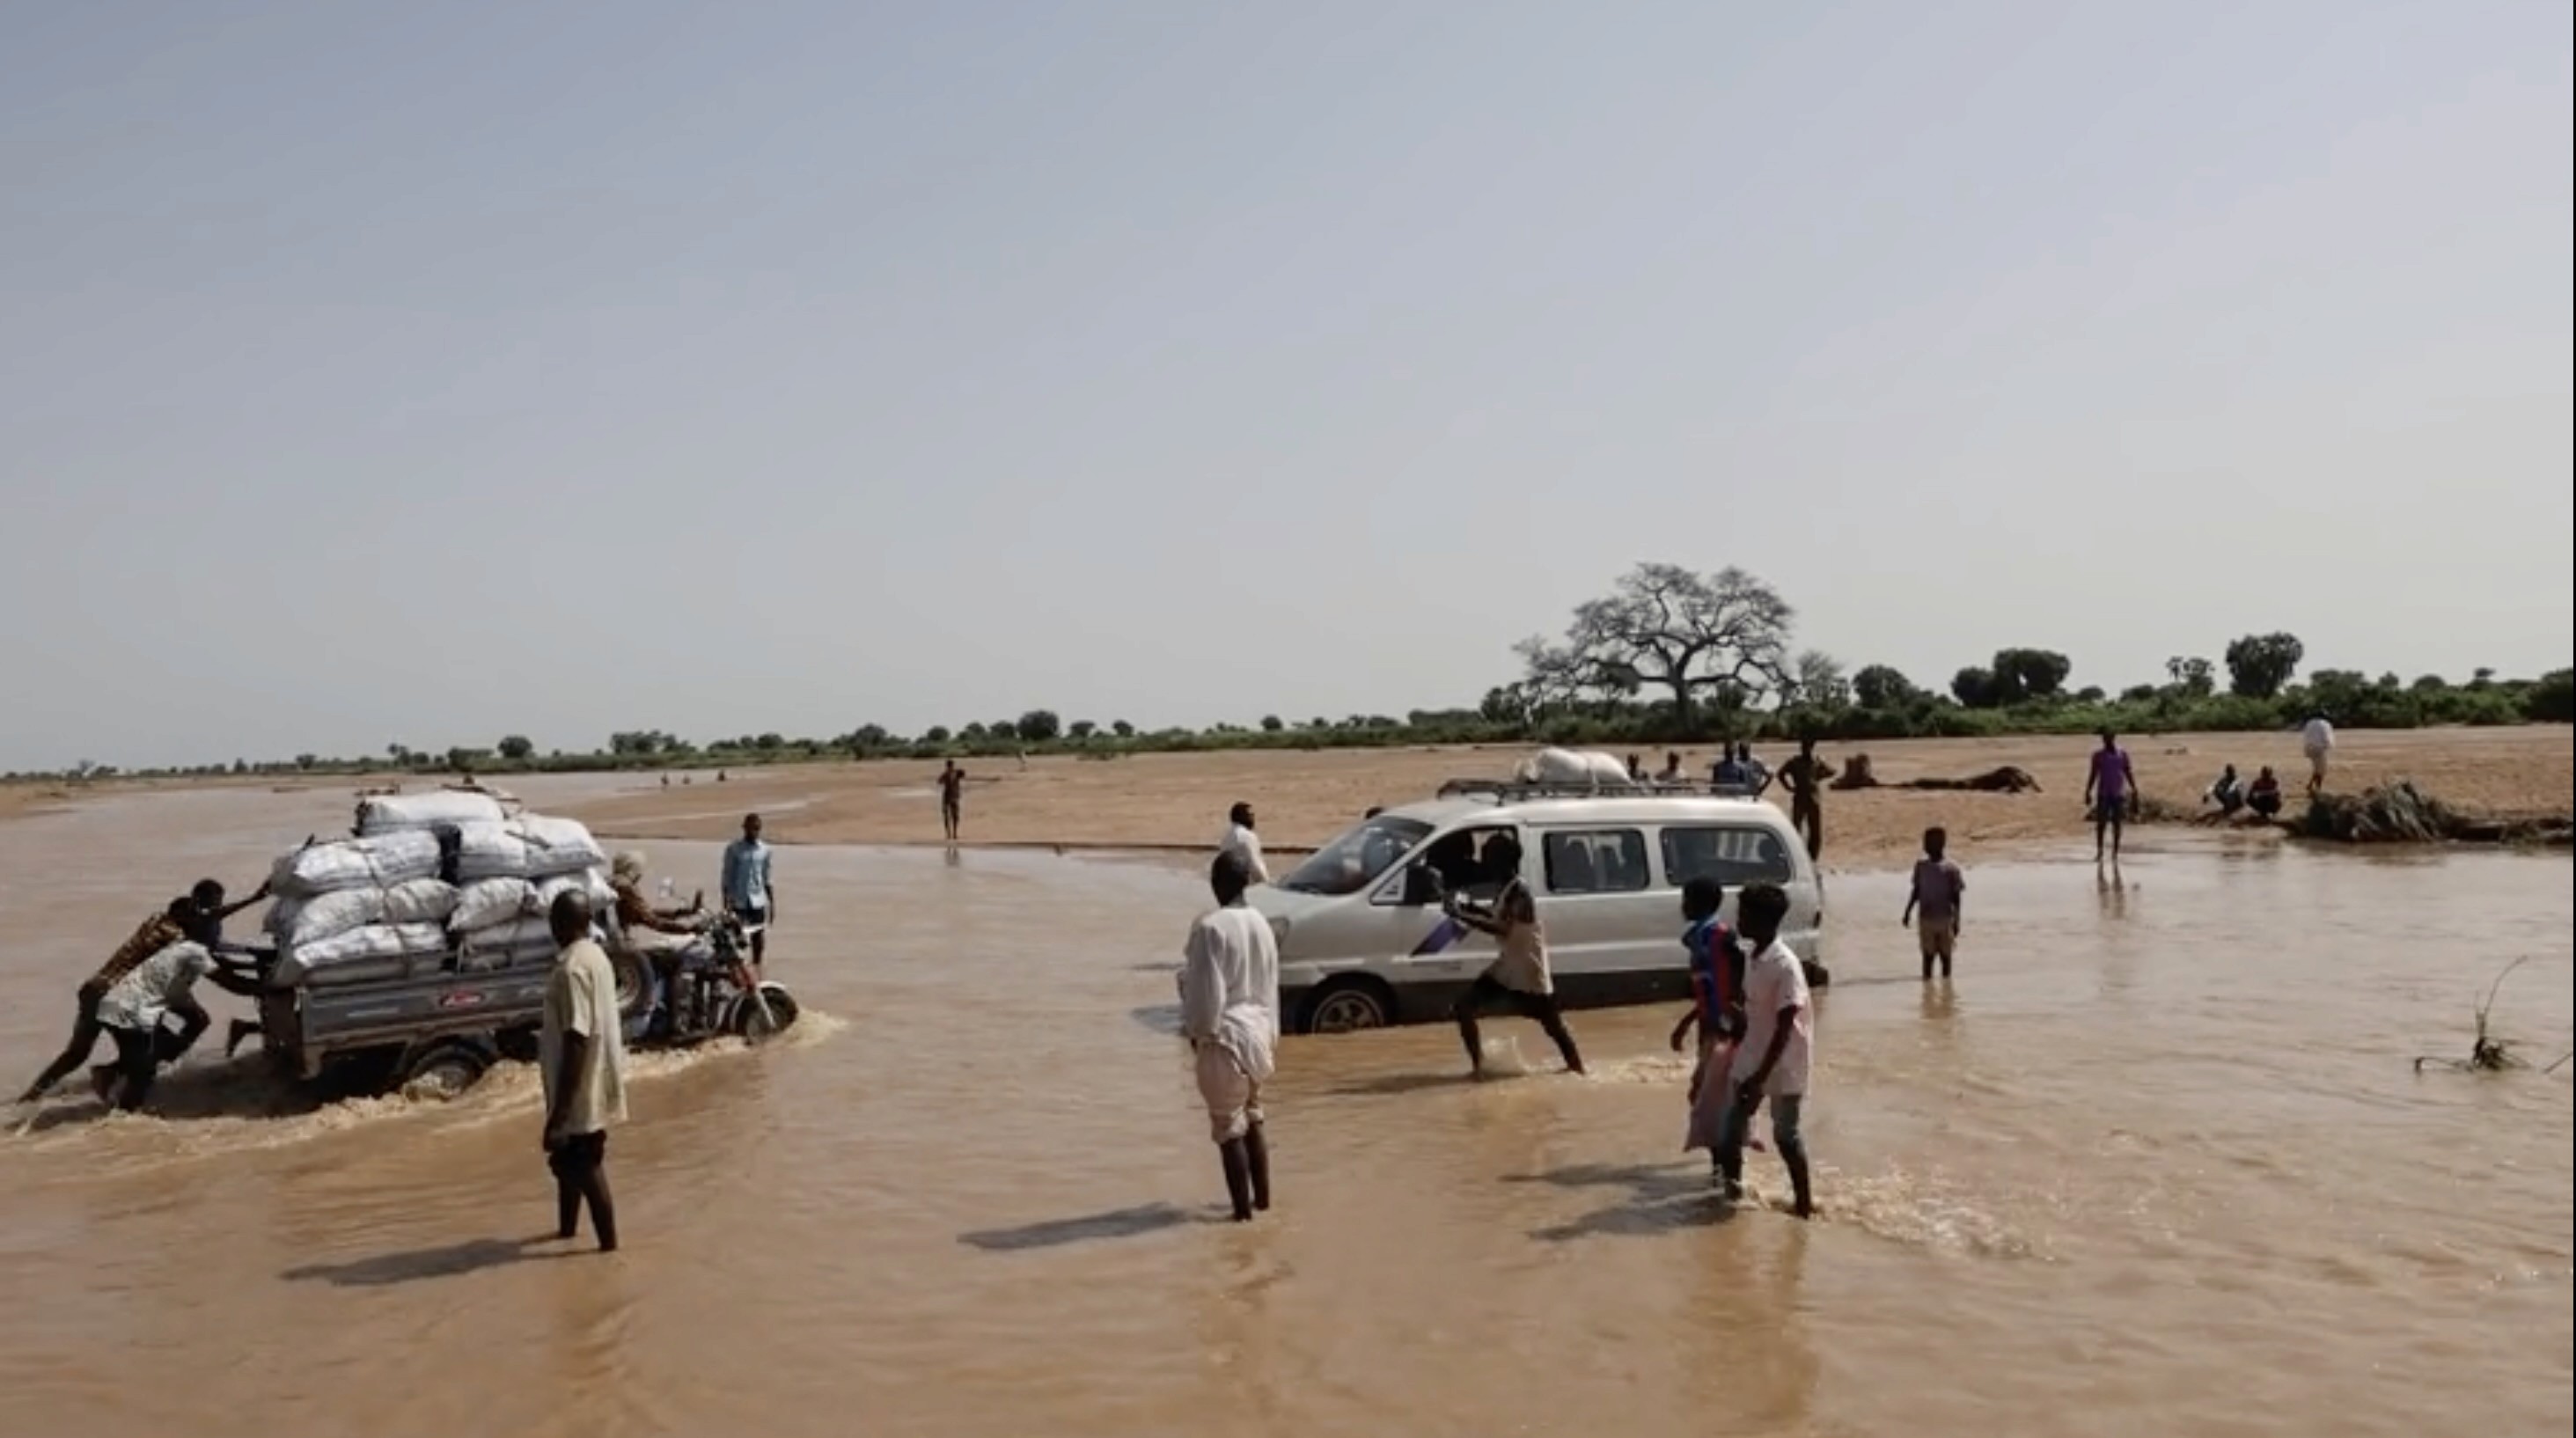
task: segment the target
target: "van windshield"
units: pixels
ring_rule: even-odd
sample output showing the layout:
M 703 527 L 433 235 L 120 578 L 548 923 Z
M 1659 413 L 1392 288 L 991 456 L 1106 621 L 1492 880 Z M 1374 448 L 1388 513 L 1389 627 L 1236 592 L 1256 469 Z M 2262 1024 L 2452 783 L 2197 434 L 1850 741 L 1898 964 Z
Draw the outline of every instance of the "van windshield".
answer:
M 1278 882 L 1278 887 L 1288 891 L 1332 896 L 1349 895 L 1368 887 L 1431 833 L 1431 826 L 1418 820 L 1382 815 L 1363 822 L 1326 845 Z

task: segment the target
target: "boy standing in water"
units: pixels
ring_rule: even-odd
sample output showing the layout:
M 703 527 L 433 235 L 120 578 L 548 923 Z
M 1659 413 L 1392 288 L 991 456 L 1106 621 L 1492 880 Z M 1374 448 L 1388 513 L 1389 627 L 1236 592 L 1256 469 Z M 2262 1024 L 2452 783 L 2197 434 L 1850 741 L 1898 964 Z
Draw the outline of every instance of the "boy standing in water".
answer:
M 1739 924 L 1746 943 L 1754 948 L 1745 974 L 1746 1037 L 1735 1049 L 1728 1077 L 1733 1092 L 1720 1123 L 1717 1164 L 1729 1200 L 1740 1198 L 1743 1155 L 1753 1118 L 1766 1099 L 1771 1105 L 1773 1143 L 1788 1170 L 1793 1185 L 1795 1213 L 1802 1218 L 1812 1217 L 1813 1199 L 1808 1157 L 1800 1128 L 1811 1068 L 1811 996 L 1802 963 L 1778 936 L 1790 908 L 1787 894 L 1778 885 L 1765 883 L 1747 886 L 1739 897 Z
M 1698 1057 L 1688 1087 L 1690 1114 L 1684 1152 L 1706 1149 L 1715 1155 L 1727 1094 L 1725 1076 L 1731 1065 L 1733 1046 L 1744 1032 L 1743 986 L 1747 959 L 1733 932 L 1719 920 L 1724 890 L 1716 880 L 1700 876 L 1685 883 L 1682 906 L 1688 925 L 1682 940 L 1687 955 L 1695 1003 L 1671 1034 L 1671 1047 L 1677 1053 L 1694 1027 L 1698 1029 Z
M 1937 959 L 1941 978 L 1949 979 L 1963 911 L 1964 875 L 1960 866 L 1946 856 L 1946 829 L 1937 826 L 1926 829 L 1923 838 L 1924 855 L 1914 867 L 1910 894 L 1899 923 L 1917 928 L 1923 981 L 1931 981 Z
M 743 818 L 741 838 L 729 844 L 723 852 L 720 870 L 722 898 L 729 912 L 752 929 L 752 965 L 756 974 L 765 960 L 766 928 L 775 918 L 771 850 L 763 838 L 763 822 L 755 812 Z
M 1555 1002 L 1544 929 L 1530 891 L 1520 875 L 1523 852 L 1516 838 L 1502 832 L 1487 842 L 1482 861 L 1487 872 L 1504 880 L 1490 913 L 1461 908 L 1453 898 L 1446 912 L 1459 922 L 1498 939 L 1499 955 L 1451 1010 L 1471 1059 L 1471 1077 L 1485 1077 L 1478 1017 L 1486 1012 L 1510 1012 L 1537 1022 L 1557 1047 L 1570 1073 L 1585 1073 L 1581 1056 Z
M 1211 865 L 1210 882 L 1218 907 L 1195 921 L 1186 942 L 1181 984 L 1183 1030 L 1194 1051 L 1197 1082 L 1208 1112 L 1236 1222 L 1245 1222 L 1271 1205 L 1271 1178 L 1260 1090 L 1273 1074 L 1279 1025 L 1276 940 L 1267 922 L 1243 902 L 1251 879 L 1240 857 L 1222 852 Z

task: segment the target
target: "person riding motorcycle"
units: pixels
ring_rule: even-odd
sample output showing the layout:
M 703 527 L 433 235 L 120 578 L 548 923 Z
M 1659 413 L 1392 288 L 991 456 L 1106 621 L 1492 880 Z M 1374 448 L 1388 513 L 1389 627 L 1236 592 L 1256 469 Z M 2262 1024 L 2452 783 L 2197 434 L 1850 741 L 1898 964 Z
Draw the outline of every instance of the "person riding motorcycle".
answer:
M 679 987 L 689 951 L 698 941 L 707 921 L 702 892 L 689 907 L 656 908 L 644 895 L 645 860 L 641 852 L 619 852 L 612 861 L 611 883 L 615 901 L 615 917 L 625 946 L 652 964 L 660 994 L 648 1032 L 668 1032 L 678 1008 Z

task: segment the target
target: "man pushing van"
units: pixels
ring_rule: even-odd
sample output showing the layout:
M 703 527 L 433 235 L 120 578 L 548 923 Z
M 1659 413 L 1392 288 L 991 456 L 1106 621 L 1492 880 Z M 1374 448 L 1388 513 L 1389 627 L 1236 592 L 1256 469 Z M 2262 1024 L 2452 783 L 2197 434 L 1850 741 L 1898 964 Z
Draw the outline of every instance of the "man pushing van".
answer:
M 1482 860 L 1483 871 L 1504 881 L 1489 912 L 1465 907 L 1453 896 L 1445 906 L 1451 918 L 1496 938 L 1500 952 L 1451 1011 L 1470 1057 L 1472 1077 L 1484 1078 L 1484 1057 L 1478 1021 L 1480 1015 L 1501 1011 L 1535 1021 L 1556 1045 L 1570 1073 L 1585 1073 L 1582 1059 L 1555 1000 L 1544 928 L 1530 890 L 1520 876 L 1522 851 L 1517 840 L 1505 832 L 1487 841 Z

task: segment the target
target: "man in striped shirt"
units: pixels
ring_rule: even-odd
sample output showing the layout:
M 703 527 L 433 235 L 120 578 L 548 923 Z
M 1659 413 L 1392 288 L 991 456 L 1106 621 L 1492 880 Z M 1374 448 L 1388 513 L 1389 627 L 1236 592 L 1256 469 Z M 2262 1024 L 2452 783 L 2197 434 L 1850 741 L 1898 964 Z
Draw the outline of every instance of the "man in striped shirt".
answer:
M 270 889 L 265 882 L 246 900 L 227 905 L 224 886 L 210 878 L 196 884 L 187 898 L 148 916 L 95 974 L 78 988 L 74 1031 L 64 1050 L 19 1098 L 20 1104 L 36 1102 L 69 1074 L 86 1064 L 104 1031 L 98 1017 L 100 1002 L 114 985 L 158 952 L 188 937 L 177 914 L 182 904 L 210 918 L 219 937 L 221 921 L 268 898 Z

